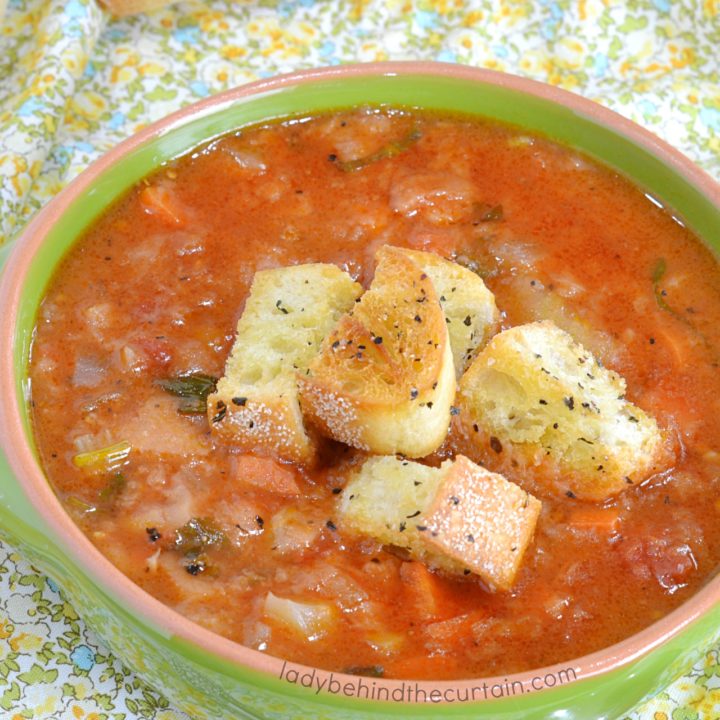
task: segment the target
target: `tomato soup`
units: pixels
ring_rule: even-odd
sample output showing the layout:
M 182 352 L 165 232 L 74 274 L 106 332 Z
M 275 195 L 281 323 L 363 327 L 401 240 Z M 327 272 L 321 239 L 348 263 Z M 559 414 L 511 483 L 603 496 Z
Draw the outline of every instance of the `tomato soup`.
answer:
M 272 655 L 322 668 L 390 678 L 451 679 L 510 673 L 571 659 L 610 645 L 639 631 L 681 604 L 711 577 L 720 561 L 720 274 L 716 259 L 673 213 L 614 172 L 576 152 L 510 127 L 463 117 L 365 108 L 322 116 L 298 118 L 230 133 L 157 170 L 112 207 L 80 240 L 60 265 L 38 313 L 30 370 L 33 420 L 39 453 L 53 489 L 90 540 L 127 576 L 166 605 L 223 636 Z M 327 440 L 313 469 L 244 453 L 214 438 L 199 400 L 222 374 L 253 277 L 257 270 L 310 262 L 335 263 L 366 287 L 372 277 L 374 252 L 384 243 L 434 252 L 479 273 L 495 296 L 503 327 L 550 318 L 627 381 L 628 399 L 653 416 L 678 450 L 672 467 L 600 504 L 549 495 L 524 471 L 508 477 L 543 501 L 535 534 L 512 590 L 493 593 L 473 578 L 424 571 L 395 548 L 345 534 L 336 516 L 337 498 L 366 453 Z M 276 622 L 265 611 L 268 596 L 333 606 L 332 620 L 320 634 Z M 461 449 L 452 432 L 440 450 L 422 462 L 436 465 Z

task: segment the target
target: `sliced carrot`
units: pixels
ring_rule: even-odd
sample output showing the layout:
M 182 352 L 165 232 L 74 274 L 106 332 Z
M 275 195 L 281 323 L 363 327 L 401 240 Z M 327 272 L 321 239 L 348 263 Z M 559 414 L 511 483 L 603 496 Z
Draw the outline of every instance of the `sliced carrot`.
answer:
M 292 469 L 270 458 L 257 457 L 250 455 L 242 455 L 237 458 L 236 465 L 237 478 L 242 482 L 255 486 L 269 492 L 282 495 L 299 495 L 301 491 L 297 481 L 296 476 Z
M 449 595 L 442 586 L 442 581 L 427 569 L 423 563 L 411 561 L 402 563 L 400 570 L 400 577 L 408 592 L 410 602 L 414 607 L 420 617 L 427 619 L 435 618 L 448 614 L 447 604 L 450 600 Z
M 616 531 L 620 522 L 619 510 L 615 508 L 601 508 L 589 506 L 583 506 L 572 509 L 566 521 L 570 525 L 577 528 L 587 530 L 595 530 L 604 534 L 610 534 Z
M 146 213 L 156 216 L 164 222 L 173 225 L 182 225 L 185 221 L 185 214 L 180 206 L 178 199 L 167 187 L 160 185 L 151 185 L 144 188 L 139 195 L 139 199 Z

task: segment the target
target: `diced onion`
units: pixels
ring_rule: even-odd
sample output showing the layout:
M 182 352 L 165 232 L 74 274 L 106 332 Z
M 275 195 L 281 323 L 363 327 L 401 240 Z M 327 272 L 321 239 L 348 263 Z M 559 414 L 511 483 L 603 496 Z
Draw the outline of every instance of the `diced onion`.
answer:
M 265 597 L 264 608 L 265 616 L 269 619 L 279 622 L 302 635 L 309 641 L 316 640 L 325 634 L 333 622 L 335 611 L 331 605 L 324 603 L 309 603 L 295 601 L 279 597 L 270 592 Z

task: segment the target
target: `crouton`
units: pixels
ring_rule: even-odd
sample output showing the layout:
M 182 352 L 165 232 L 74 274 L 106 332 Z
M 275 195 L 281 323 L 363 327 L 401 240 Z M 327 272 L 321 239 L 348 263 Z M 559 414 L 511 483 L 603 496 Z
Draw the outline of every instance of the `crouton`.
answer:
M 403 253 L 415 261 L 429 275 L 444 310 L 457 379 L 459 379 L 479 348 L 483 347 L 498 329 L 499 313 L 493 294 L 477 274 L 458 264 L 449 261 L 433 253 L 397 248 Z
M 584 500 L 601 501 L 663 469 L 672 458 L 667 441 L 654 419 L 625 399 L 626 383 L 618 374 L 600 366 L 593 356 L 549 320 L 512 328 L 496 335 L 474 361 L 461 380 L 457 404 L 461 412 L 455 419 L 477 458 L 492 468 L 530 472 L 534 479 L 555 494 L 567 494 Z
M 296 373 L 305 371 L 309 362 L 319 351 L 323 338 L 353 305 L 362 292 L 362 287 L 336 266 L 329 264 L 307 264 L 260 271 L 255 275 L 243 313 L 238 323 L 236 339 L 226 365 L 225 374 L 218 382 L 216 392 L 208 396 L 208 416 L 213 434 L 218 438 L 247 452 L 311 465 L 315 455 L 317 442 L 306 431 L 299 403 Z
M 338 503 L 339 528 L 350 533 L 371 537 L 384 544 L 405 548 L 413 558 L 452 574 L 477 574 L 491 590 L 507 590 L 512 586 L 531 538 L 542 506 L 538 500 L 501 476 L 487 471 L 461 455 L 437 469 L 389 456 L 369 458 L 346 486 Z
M 381 253 L 372 284 L 352 310 L 341 318 L 336 328 L 325 339 L 321 352 L 310 362 L 308 375 L 299 375 L 303 412 L 326 435 L 352 446 L 380 454 L 403 454 L 409 457 L 421 457 L 434 451 L 443 441 L 447 433 L 456 386 L 452 355 L 444 315 L 431 280 L 419 265 L 397 248 L 385 247 Z

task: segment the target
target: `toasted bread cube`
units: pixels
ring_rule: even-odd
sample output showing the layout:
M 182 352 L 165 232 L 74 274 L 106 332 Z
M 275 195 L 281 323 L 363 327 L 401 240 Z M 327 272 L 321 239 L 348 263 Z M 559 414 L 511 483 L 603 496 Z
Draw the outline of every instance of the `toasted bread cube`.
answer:
M 399 248 L 397 249 L 415 261 L 430 277 L 445 314 L 457 379 L 459 380 L 468 365 L 479 349 L 485 346 L 491 337 L 497 332 L 499 321 L 499 313 L 493 294 L 478 275 L 465 267 L 445 259 L 433 253 Z
M 465 566 L 484 580 L 491 587 L 506 591 L 512 586 L 526 549 L 530 543 L 541 508 L 540 502 L 516 484 L 510 482 L 501 475 L 491 472 L 459 455 L 445 474 L 437 492 L 423 516 L 427 529 L 423 534 L 424 545 L 433 553 L 450 559 Z
M 625 399 L 626 383 L 618 374 L 599 365 L 593 356 L 549 320 L 512 328 L 496 335 L 474 361 L 461 380 L 457 404 L 460 409 L 458 424 L 484 464 L 500 469 L 518 466 L 520 472 L 530 470 L 533 477 L 558 495 L 569 494 L 585 500 L 601 501 L 665 468 L 672 456 L 665 437 L 654 419 Z
M 308 375 L 299 374 L 303 412 L 326 435 L 344 443 L 379 454 L 403 454 L 409 457 L 421 457 L 433 452 L 443 441 L 447 433 L 456 386 L 452 355 L 444 315 L 430 278 L 419 265 L 395 248 L 386 247 L 381 252 L 372 285 L 351 311 L 343 317 L 324 342 L 321 353 L 310 362 Z
M 214 435 L 248 453 L 271 456 L 310 465 L 316 453 L 316 442 L 306 431 L 299 403 L 296 373 L 305 371 L 312 358 L 319 352 L 323 339 L 342 315 L 354 305 L 363 288 L 347 274 L 332 264 L 307 264 L 260 271 L 255 275 L 243 313 L 238 323 L 236 337 L 224 374 L 218 383 L 216 392 L 208 396 L 208 417 Z
M 386 456 L 368 459 L 343 491 L 338 507 L 341 530 L 371 537 L 385 544 L 405 548 L 413 558 L 453 574 L 476 573 L 491 590 L 506 590 L 512 586 L 526 550 L 531 540 L 542 504 L 518 486 L 460 456 L 454 461 L 447 461 L 439 468 L 432 468 L 413 462 Z

